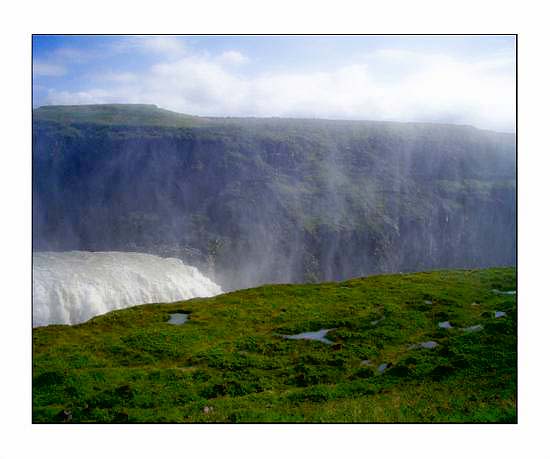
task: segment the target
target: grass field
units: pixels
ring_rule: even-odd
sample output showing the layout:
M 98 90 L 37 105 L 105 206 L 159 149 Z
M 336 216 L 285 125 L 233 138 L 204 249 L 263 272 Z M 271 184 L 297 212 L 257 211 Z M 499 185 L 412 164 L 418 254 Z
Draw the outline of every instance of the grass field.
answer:
M 515 267 L 376 276 L 335 283 L 296 285 L 270 285 L 229 293 L 214 298 L 138 306 L 100 316 L 80 325 L 40 327 L 33 330 L 33 422 L 100 422 L 104 423 L 161 422 L 387 422 L 516 422 L 517 344 L 516 281 Z M 322 329 L 331 329 L 326 336 L 333 344 L 316 341 L 287 339 L 282 336 Z M 166 323 L 174 312 L 188 312 L 190 318 L 183 326 Z M 418 344 L 433 341 L 438 345 L 426 349 Z M 452 328 L 440 328 L 441 322 L 450 322 Z M 378 369 L 381 364 L 389 365 L 383 373 Z M 495 318 L 496 310 L 506 314 Z

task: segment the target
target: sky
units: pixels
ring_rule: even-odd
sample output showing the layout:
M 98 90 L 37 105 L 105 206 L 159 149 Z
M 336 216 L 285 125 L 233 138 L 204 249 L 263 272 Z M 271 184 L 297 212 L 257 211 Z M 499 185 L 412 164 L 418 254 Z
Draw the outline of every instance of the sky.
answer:
M 33 40 L 33 107 L 48 105 L 115 103 L 150 103 L 169 110 L 200 116 L 233 116 L 286 117 L 452 123 L 505 132 L 515 132 L 516 117 L 515 36 L 373 36 L 99 36 L 34 35 Z

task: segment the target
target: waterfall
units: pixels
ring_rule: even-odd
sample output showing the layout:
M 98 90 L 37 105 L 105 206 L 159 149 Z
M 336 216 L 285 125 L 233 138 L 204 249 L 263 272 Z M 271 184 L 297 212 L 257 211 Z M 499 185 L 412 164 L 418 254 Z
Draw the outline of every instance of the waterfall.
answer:
M 186 265 L 180 260 L 172 258 L 163 258 L 148 254 L 125 252 L 93 252 L 73 251 L 69 252 L 33 252 L 33 327 L 51 324 L 75 324 L 84 322 L 93 317 L 114 310 L 144 303 L 170 302 L 192 298 L 213 296 L 222 293 L 221 288 L 194 267 Z

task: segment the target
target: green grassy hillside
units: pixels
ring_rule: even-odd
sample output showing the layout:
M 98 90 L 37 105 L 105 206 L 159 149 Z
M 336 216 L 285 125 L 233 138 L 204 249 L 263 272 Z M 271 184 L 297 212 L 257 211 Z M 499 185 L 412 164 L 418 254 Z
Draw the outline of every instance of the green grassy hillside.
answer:
M 155 105 L 145 104 L 102 104 L 100 105 L 82 105 L 44 106 L 33 110 L 33 117 L 35 122 L 51 122 L 65 124 L 71 124 L 88 123 L 109 126 L 123 125 L 138 126 L 188 127 L 203 124 L 199 117 L 174 112 L 159 108 Z
M 209 298 L 169 304 L 143 305 L 107 314 L 75 326 L 51 326 L 33 329 L 33 422 L 516 422 L 516 323 L 515 268 L 468 271 L 444 271 L 403 275 L 382 275 L 336 283 L 305 285 L 269 285 Z M 285 339 L 281 336 L 332 328 L 327 337 L 333 344 L 314 341 Z M 189 321 L 182 325 L 167 324 L 172 312 L 189 312 Z M 421 348 L 418 344 L 431 341 L 438 343 L 435 348 Z M 452 328 L 439 328 L 439 322 L 450 322 Z M 464 330 L 474 325 L 483 325 L 479 331 Z M 389 364 L 384 372 L 377 371 L 380 364 Z M 495 318 L 496 310 L 507 314 Z

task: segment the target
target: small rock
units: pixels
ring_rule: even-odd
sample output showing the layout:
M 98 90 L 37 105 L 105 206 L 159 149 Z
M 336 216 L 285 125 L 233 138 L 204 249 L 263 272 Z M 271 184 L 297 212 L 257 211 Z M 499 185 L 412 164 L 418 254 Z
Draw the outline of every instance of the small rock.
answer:
M 203 413 L 205 414 L 209 414 L 209 413 L 213 412 L 213 407 L 209 406 L 205 406 L 203 409 Z
M 449 321 L 445 321 L 443 322 L 439 322 L 438 324 L 439 328 L 442 328 L 447 329 L 452 328 L 452 326 Z
M 367 359 L 361 361 L 361 365 L 371 366 L 373 365 L 371 361 Z
M 426 300 L 423 302 L 428 305 L 432 305 L 433 303 L 432 301 Z

